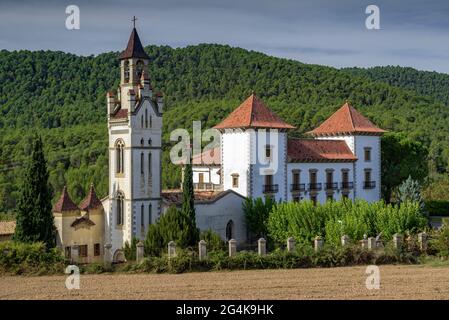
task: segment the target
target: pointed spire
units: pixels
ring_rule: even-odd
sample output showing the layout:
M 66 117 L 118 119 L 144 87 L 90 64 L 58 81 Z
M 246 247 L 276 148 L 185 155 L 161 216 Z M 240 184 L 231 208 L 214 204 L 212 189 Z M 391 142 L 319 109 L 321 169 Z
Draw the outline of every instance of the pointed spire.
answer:
M 93 183 L 90 186 L 90 187 L 89 191 L 85 199 L 80 203 L 79 208 L 84 211 L 89 211 L 87 210 L 95 209 L 102 205 L 101 201 L 98 198 L 95 191 Z
M 314 136 L 329 135 L 364 134 L 379 135 L 386 132 L 385 130 L 381 129 L 376 126 L 353 107 L 352 107 L 347 100 L 344 105 L 326 120 L 317 128 L 307 133 Z
M 119 59 L 120 60 L 132 58 L 135 58 L 150 59 L 149 57 L 144 50 L 137 32 L 136 28 L 134 27 L 130 36 L 126 49 L 120 54 Z
M 285 122 L 266 106 L 261 99 L 260 99 L 253 93 L 236 109 L 223 121 L 214 127 L 216 129 L 239 128 L 262 128 L 285 129 L 294 129 L 295 127 Z
M 64 186 L 61 196 L 54 206 L 52 212 L 57 212 L 72 211 L 79 210 L 79 209 L 69 196 L 66 186 Z

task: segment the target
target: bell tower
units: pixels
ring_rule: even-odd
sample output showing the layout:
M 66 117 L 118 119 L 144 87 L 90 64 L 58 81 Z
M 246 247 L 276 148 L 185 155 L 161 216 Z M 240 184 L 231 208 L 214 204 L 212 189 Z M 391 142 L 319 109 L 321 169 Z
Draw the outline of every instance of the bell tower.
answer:
M 145 52 L 136 29 L 134 17 L 134 25 L 126 49 L 119 55 L 120 69 L 120 85 L 116 92 L 107 92 L 109 148 L 109 205 L 107 211 L 106 241 L 112 245 L 112 252 L 116 260 L 120 257 L 120 253 L 126 242 L 131 243 L 133 237 L 143 240 L 150 224 L 155 222 L 160 213 L 161 187 L 161 163 L 162 111 L 163 107 L 162 94 L 158 93 L 154 94 L 150 83 L 149 68 L 150 58 Z

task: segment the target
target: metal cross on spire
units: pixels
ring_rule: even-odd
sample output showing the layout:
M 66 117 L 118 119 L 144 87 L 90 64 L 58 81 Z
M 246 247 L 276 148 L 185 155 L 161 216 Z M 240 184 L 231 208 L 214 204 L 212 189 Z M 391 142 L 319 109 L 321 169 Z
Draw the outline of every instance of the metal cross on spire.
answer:
M 134 15 L 132 20 L 133 22 L 133 26 L 135 29 L 135 23 L 137 19 Z

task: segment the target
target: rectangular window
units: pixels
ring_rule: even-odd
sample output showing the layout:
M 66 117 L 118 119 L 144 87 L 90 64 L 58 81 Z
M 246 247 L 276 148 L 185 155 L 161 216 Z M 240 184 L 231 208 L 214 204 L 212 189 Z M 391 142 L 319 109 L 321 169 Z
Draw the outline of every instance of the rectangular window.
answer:
M 100 256 L 101 252 L 100 251 L 100 245 L 101 244 L 98 243 L 94 244 L 94 256 Z
M 200 186 L 200 188 L 202 188 L 204 183 L 204 173 L 199 173 L 199 180 L 198 182 Z
M 266 159 L 271 159 L 272 155 L 272 147 L 270 145 L 266 145 L 265 148 L 265 155 Z
M 144 206 L 142 203 L 141 208 L 141 227 L 145 226 L 144 225 Z
M 316 184 L 317 182 L 317 172 L 315 171 L 310 171 L 310 174 L 309 179 L 311 184 Z
M 326 183 L 329 185 L 333 183 L 333 172 L 331 171 L 327 171 L 326 174 Z
M 299 172 L 293 172 L 293 184 L 295 185 L 299 185 L 300 183 L 300 176 Z
M 148 212 L 149 219 L 148 217 L 148 224 L 151 224 L 152 222 L 152 205 L 150 202 Z
M 79 248 L 79 256 L 82 257 L 87 257 L 88 255 L 88 246 L 86 245 L 80 245 Z
M 270 186 L 274 185 L 273 184 L 273 175 L 265 175 L 265 185 Z
M 72 247 L 68 246 L 66 247 L 65 248 L 65 256 L 67 259 L 71 259 L 71 248 Z
M 235 174 L 233 174 L 232 177 L 232 187 L 234 188 L 238 188 L 239 184 L 239 175 Z
M 367 162 L 371 161 L 371 148 L 366 147 L 365 149 L 364 147 L 364 160 Z
M 370 182 L 371 180 L 371 170 L 365 170 L 365 182 Z
M 345 170 L 346 171 L 342 171 L 342 180 L 343 184 L 347 185 L 349 181 L 349 172 Z
M 148 155 L 148 163 L 149 175 L 151 175 L 152 171 L 152 156 L 151 151 Z

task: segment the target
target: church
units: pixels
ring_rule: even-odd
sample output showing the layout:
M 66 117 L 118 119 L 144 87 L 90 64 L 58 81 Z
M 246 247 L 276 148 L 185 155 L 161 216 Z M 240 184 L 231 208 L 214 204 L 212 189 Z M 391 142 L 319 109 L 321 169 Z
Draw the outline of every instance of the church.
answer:
M 219 132 L 220 140 L 217 148 L 192 156 L 197 228 L 216 231 L 225 240 L 236 239 L 238 244 L 245 244 L 248 238 L 242 205 L 246 197 L 270 197 L 278 201 L 293 201 L 310 200 L 316 203 L 347 198 L 353 200 L 360 198 L 372 202 L 380 199 L 381 153 L 380 137 L 385 131 L 377 127 L 347 102 L 317 128 L 307 133 L 309 138 L 302 139 L 289 137 L 288 132 L 296 128 L 276 115 L 260 98 L 252 94 L 226 118 L 214 127 Z M 108 92 L 106 97 L 109 141 L 109 195 L 103 199 L 98 199 L 92 185 L 86 198 L 78 205 L 72 202 L 65 188 L 53 211 L 58 232 L 57 243 L 69 259 L 75 253 L 81 262 L 100 261 L 107 256 L 114 261 L 124 261 L 123 246 L 134 238 L 144 240 L 149 225 L 156 222 L 169 206 L 181 204 L 181 190 L 162 190 L 161 176 L 162 168 L 162 124 L 164 108 L 162 94 L 154 91 L 151 85 L 149 71 L 150 58 L 145 52 L 135 28 L 133 28 L 126 49 L 119 55 L 120 69 L 120 84 L 117 90 Z

